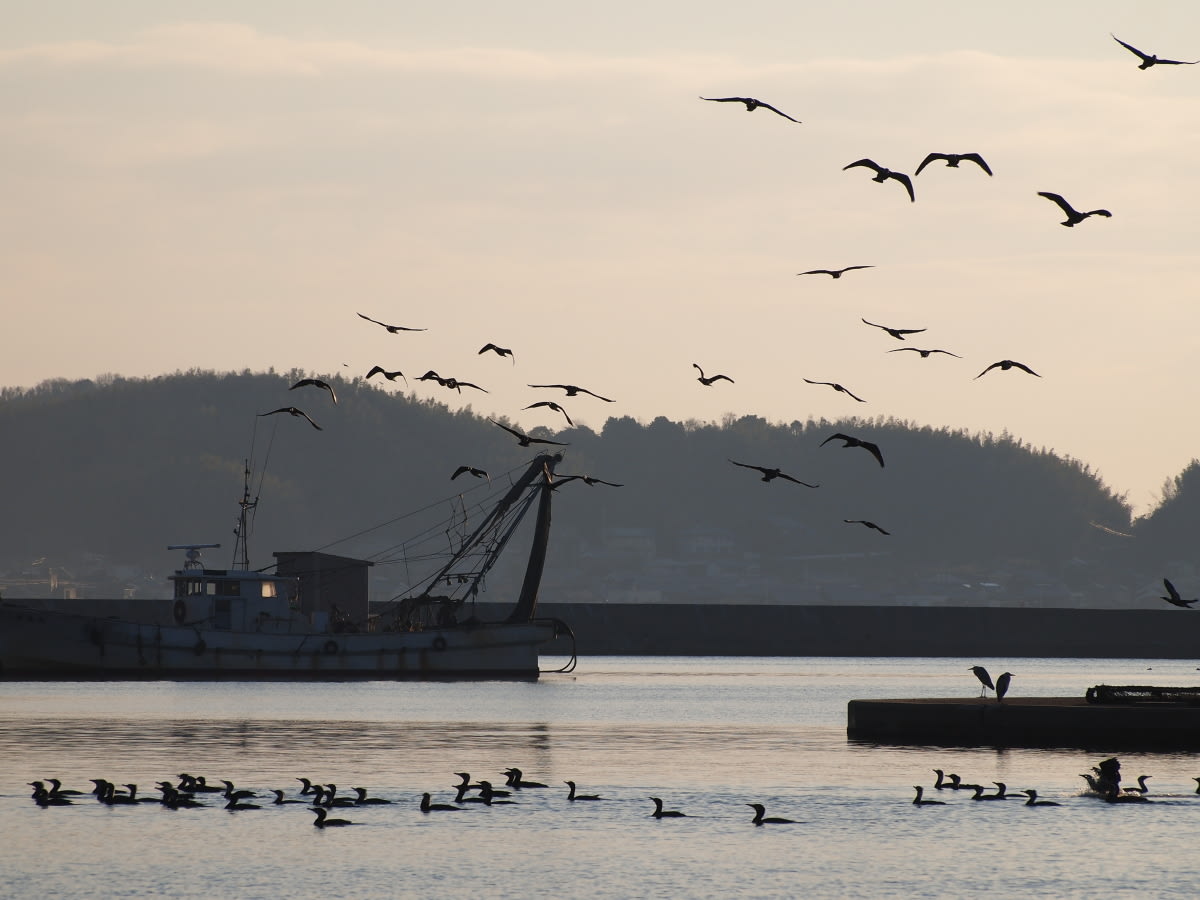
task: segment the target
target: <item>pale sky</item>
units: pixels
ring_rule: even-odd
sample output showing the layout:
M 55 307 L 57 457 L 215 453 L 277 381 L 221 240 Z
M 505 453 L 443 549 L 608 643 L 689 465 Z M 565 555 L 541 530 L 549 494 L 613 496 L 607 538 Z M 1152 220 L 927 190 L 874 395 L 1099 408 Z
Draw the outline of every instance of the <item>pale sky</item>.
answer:
M 750 413 L 777 422 L 858 415 L 1001 433 L 1085 462 L 1141 513 L 1156 502 L 1161 485 L 1200 454 L 1195 362 L 1200 355 L 1200 175 L 1200 66 L 1138 66 L 1109 33 L 1164 59 L 1200 60 L 1200 2 L 742 2 L 373 2 L 51 1 L 7 6 L 0 19 L 0 259 L 5 317 L 0 385 L 30 387 L 46 379 L 158 375 L 183 370 L 302 369 L 314 374 L 363 375 L 375 363 L 416 377 L 428 369 L 486 387 L 488 395 L 412 382 L 415 395 L 558 429 L 558 413 L 520 408 L 537 400 L 558 399 L 576 421 L 599 431 L 609 415 L 707 421 Z M 915 180 L 916 204 L 895 181 L 875 185 L 866 169 L 841 170 L 862 156 L 911 175 L 928 152 L 980 152 L 996 174 L 932 164 Z M 1112 210 L 1070 229 L 1039 190 L 1061 193 L 1078 208 Z M 698 97 L 757 96 L 803 122 L 702 100 Z M 611 404 L 526 388 L 527 383 L 575 383 L 617 400 Z M 860 319 L 928 330 L 902 344 Z M 707 389 L 696 382 L 692 362 L 736 379 Z M 1042 375 L 995 371 L 974 380 L 989 363 L 1017 359 Z M 354 313 L 429 331 L 391 336 Z M 836 281 L 798 271 L 871 264 Z M 947 349 L 965 358 L 886 352 L 904 346 Z M 514 349 L 516 362 L 475 352 L 487 341 Z M 840 381 L 866 404 L 801 380 Z

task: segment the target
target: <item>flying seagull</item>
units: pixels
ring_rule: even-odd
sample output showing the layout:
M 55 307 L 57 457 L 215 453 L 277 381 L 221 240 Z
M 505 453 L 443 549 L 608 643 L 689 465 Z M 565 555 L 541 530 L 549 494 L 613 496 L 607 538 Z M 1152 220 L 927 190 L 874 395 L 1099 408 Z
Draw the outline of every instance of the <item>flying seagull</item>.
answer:
M 515 356 L 511 349 L 500 347 L 493 343 L 488 342 L 477 353 L 482 354 L 488 351 L 492 351 L 502 357 L 506 356 L 510 357 L 511 361 L 515 364 Z
M 490 483 L 490 477 L 487 471 L 483 469 L 465 465 L 460 465 L 451 476 L 452 481 L 464 473 L 468 473 L 477 478 L 486 478 Z
M 562 384 L 530 384 L 529 387 L 536 388 L 557 388 L 565 391 L 567 397 L 573 397 L 580 393 L 587 394 L 605 402 L 614 402 L 613 400 L 601 396 L 579 386 Z
M 1191 604 L 1197 603 L 1200 598 L 1194 598 L 1190 600 L 1184 600 L 1175 587 L 1168 579 L 1164 578 L 1163 583 L 1169 595 L 1161 598 L 1171 604 L 1183 608 L 1190 608 Z
M 534 443 L 561 446 L 566 446 L 566 443 L 532 437 L 514 429 L 493 420 L 489 419 L 489 421 L 518 438 L 519 445 L 523 447 L 527 447 Z
M 910 197 L 910 202 L 915 202 L 915 195 L 911 180 L 907 174 L 896 172 L 880 166 L 868 158 L 864 158 L 851 163 L 843 167 L 843 171 L 856 167 L 866 167 L 875 171 L 872 181 L 882 183 L 888 179 L 895 179 L 905 187 Z
M 864 318 L 860 319 L 867 325 L 879 328 L 898 340 L 905 340 L 905 335 L 910 334 L 923 332 L 928 329 L 908 329 L 894 328 L 870 322 Z
M 829 382 L 814 381 L 806 378 L 802 379 L 809 384 L 830 386 L 836 391 L 845 393 L 854 399 L 859 402 L 867 402 L 858 396 L 857 396 L 840 384 Z
M 1039 190 L 1038 195 L 1050 200 L 1060 207 L 1068 218 L 1060 224 L 1066 227 L 1072 227 L 1080 223 L 1090 216 L 1096 215 L 1104 217 L 1112 217 L 1111 212 L 1105 209 L 1098 209 L 1085 212 L 1077 211 L 1059 194 Z
M 937 160 L 945 160 L 947 167 L 958 168 L 960 163 L 964 160 L 974 162 L 990 176 L 994 175 L 985 160 L 977 153 L 953 154 L 936 152 L 928 154 L 916 170 L 915 175 L 919 175 L 928 164 Z
M 291 390 L 306 386 L 314 386 L 322 389 L 328 391 L 334 403 L 337 404 L 337 398 L 333 388 L 328 382 L 319 379 L 311 378 L 303 378 L 288 389 Z
M 801 481 L 783 472 L 778 468 L 768 468 L 749 464 L 745 464 L 729 459 L 728 461 L 737 466 L 756 470 L 762 474 L 762 482 L 769 482 L 776 478 L 781 478 L 809 488 L 816 488 L 820 485 L 811 484 Z
M 821 442 L 820 447 L 832 440 L 839 439 L 844 442 L 842 448 L 847 448 L 860 447 L 866 450 L 874 456 L 881 467 L 884 467 L 884 461 L 880 450 L 877 444 L 867 441 L 842 433 L 834 433 Z
M 323 430 L 320 426 L 301 410 L 293 406 L 289 407 L 279 408 L 263 414 L 258 414 L 259 417 L 273 415 L 279 413 L 288 413 L 295 417 L 300 417 L 306 420 L 317 430 Z
M 557 403 L 550 401 L 538 401 L 522 409 L 529 409 L 541 407 L 546 407 L 562 414 L 570 426 L 573 426 L 573 422 L 564 409 Z
M 555 477 L 554 488 L 556 489 L 567 482 L 575 480 L 581 480 L 590 487 L 596 484 L 601 484 L 614 487 L 621 487 L 625 485 L 610 482 L 590 476 L 584 475 L 566 475 Z
M 1148 55 L 1127 43 L 1117 38 L 1110 33 L 1114 40 L 1132 53 L 1140 58 L 1141 62 L 1137 68 L 1145 70 L 1157 64 L 1170 65 L 1191 65 L 1200 63 L 1200 60 L 1196 61 L 1182 61 L 1165 59 L 1161 59 L 1154 55 Z
M 840 278 L 845 272 L 849 271 L 875 267 L 871 265 L 851 265 L 838 270 L 822 269 L 816 269 L 798 273 L 796 275 L 802 275 L 825 274 L 830 276 L 834 279 Z
M 891 350 L 886 352 L 898 352 L 909 351 L 918 352 L 922 358 L 929 358 L 930 354 L 939 353 L 948 355 L 961 359 L 962 357 L 949 351 L 941 349 L 923 349 L 912 347 L 904 347 Z
M 875 523 L 867 520 L 854 520 L 844 519 L 843 521 L 848 524 L 860 524 L 865 526 L 870 529 L 874 529 L 884 535 L 890 535 L 890 533 Z
M 414 328 L 405 326 L 393 325 L 389 325 L 369 317 L 361 313 L 358 313 L 359 317 L 385 328 L 390 333 L 395 334 L 404 331 L 425 331 L 425 328 Z
M 418 378 L 419 381 L 434 380 L 438 382 L 441 386 L 456 390 L 461 394 L 462 387 L 470 387 L 481 391 L 487 393 L 487 390 L 475 384 L 458 380 L 452 377 L 441 377 L 435 371 L 431 370 Z
M 990 365 L 978 375 L 974 377 L 977 379 L 993 369 L 999 367 L 1003 372 L 1015 367 L 1022 370 L 1029 374 L 1041 377 L 1040 375 L 1024 364 L 1011 360 L 1001 360 Z
M 734 379 L 722 374 L 715 375 L 710 377 L 705 375 L 703 369 L 697 364 L 693 363 L 693 367 L 698 370 L 700 374 L 697 380 L 705 386 L 711 386 L 716 380 L 725 380 L 734 383 Z
M 407 379 L 403 372 L 399 371 L 387 371 L 377 365 L 371 368 L 365 377 L 369 379 L 376 374 L 380 374 L 390 381 L 394 381 L 398 377 L 403 378 L 407 387 Z
M 759 107 L 766 108 L 787 119 L 799 125 L 800 121 L 795 119 L 769 104 L 754 98 L 742 97 L 708 98 L 702 97 L 700 99 L 713 102 L 739 102 L 745 104 L 747 112 L 752 112 Z

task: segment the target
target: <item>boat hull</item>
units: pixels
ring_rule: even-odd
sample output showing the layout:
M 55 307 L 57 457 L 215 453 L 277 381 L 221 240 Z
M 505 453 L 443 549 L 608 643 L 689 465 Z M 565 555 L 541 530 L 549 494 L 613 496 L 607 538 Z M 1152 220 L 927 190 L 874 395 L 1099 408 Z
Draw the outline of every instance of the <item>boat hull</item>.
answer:
M 4 604 L 0 609 L 0 676 L 6 678 L 216 679 L 225 678 L 276 678 L 281 679 L 535 677 L 539 674 L 538 648 L 559 634 L 556 624 L 549 620 L 450 627 L 413 632 L 344 633 L 285 633 L 229 631 L 144 623 Z

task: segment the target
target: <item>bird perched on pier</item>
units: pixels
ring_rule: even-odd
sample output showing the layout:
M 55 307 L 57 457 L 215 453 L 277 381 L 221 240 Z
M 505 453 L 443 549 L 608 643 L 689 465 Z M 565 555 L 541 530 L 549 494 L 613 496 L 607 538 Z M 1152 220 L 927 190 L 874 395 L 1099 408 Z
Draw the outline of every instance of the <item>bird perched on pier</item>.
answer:
M 1001 702 L 1006 694 L 1013 676 L 1011 672 L 1003 672 L 997 678 L 995 684 L 995 694 L 997 702 Z
M 1067 219 L 1059 224 L 1068 227 L 1073 227 L 1082 222 L 1087 218 L 1092 216 L 1111 217 L 1112 213 L 1106 209 L 1099 209 L 1083 212 L 1074 209 L 1061 195 L 1052 192 L 1040 191 L 1038 195 L 1050 200 L 1060 207 Z
M 569 425 L 573 426 L 573 422 L 570 417 L 562 407 L 558 403 L 551 401 L 539 401 L 522 408 L 527 410 L 530 409 L 544 407 L 553 410 L 562 414 Z
M 976 153 L 966 153 L 962 154 L 933 152 L 928 154 L 914 173 L 917 177 L 925 167 L 932 162 L 942 160 L 946 162 L 947 167 L 958 168 L 961 161 L 970 161 L 975 163 L 990 176 L 994 174 L 980 154 Z
M 976 665 L 969 668 L 980 682 L 982 686 L 980 697 L 984 696 L 987 689 L 994 689 L 994 684 L 986 668 L 980 665 Z
M 300 380 L 288 389 L 291 390 L 306 386 L 314 386 L 327 391 L 330 395 L 334 404 L 337 404 L 337 398 L 333 388 L 328 382 L 319 379 L 311 378 L 305 378 Z
M 763 482 L 769 482 L 776 478 L 780 478 L 811 488 L 816 488 L 820 485 L 811 484 L 801 481 L 783 472 L 778 468 L 770 468 L 749 464 L 745 464 L 728 459 L 728 461 L 736 466 L 743 467 L 755 470 L 761 473 Z
M 1138 67 L 1141 70 L 1145 70 L 1155 65 L 1192 65 L 1200 63 L 1200 60 L 1196 61 L 1182 61 L 1167 59 L 1161 59 L 1152 54 L 1146 54 L 1129 44 L 1115 37 L 1115 34 L 1110 34 L 1116 42 L 1138 57 L 1141 61 Z
M 317 430 L 324 430 L 303 411 L 293 406 L 276 409 L 266 413 L 258 414 L 258 417 L 273 415 L 279 413 L 287 413 L 295 417 L 299 417 L 304 419 Z
M 1019 369 L 1037 377 L 1041 377 L 1029 367 L 1022 363 L 1015 361 L 1006 359 L 994 363 L 990 365 L 972 380 L 978 379 L 993 369 L 998 368 L 1002 371 L 1007 371 L 1013 368 Z
M 361 313 L 357 313 L 358 316 L 368 321 L 381 326 L 390 333 L 395 334 L 407 331 L 425 331 L 425 328 L 418 328 L 396 325 L 390 325 L 371 318 Z
M 800 125 L 800 121 L 795 119 L 771 105 L 765 102 L 749 97 L 737 97 L 711 98 L 699 97 L 703 100 L 713 102 L 739 102 L 745 104 L 747 112 L 752 112 L 761 107 L 766 108 L 787 119 Z
M 1192 604 L 1197 603 L 1200 598 L 1195 598 L 1188 600 L 1183 599 L 1178 591 L 1169 579 L 1164 578 L 1163 583 L 1169 595 L 1160 598 L 1171 604 L 1183 608 L 1190 608 Z
M 889 179 L 896 180 L 904 186 L 910 197 L 910 202 L 915 202 L 915 195 L 911 179 L 907 174 L 893 171 L 879 165 L 868 158 L 862 158 L 843 167 L 843 171 L 856 167 L 868 167 L 876 172 L 872 179 L 874 182 L 882 183 Z
M 839 279 L 845 272 L 875 267 L 871 265 L 851 265 L 838 270 L 820 269 L 809 270 L 796 275 L 806 275 L 823 274 L 831 276 L 834 279 Z
M 519 446 L 527 447 L 534 443 L 562 446 L 566 446 L 566 443 L 551 440 L 532 437 L 514 429 L 493 420 L 489 419 L 489 421 L 518 438 Z
M 536 388 L 555 388 L 564 390 L 567 397 L 573 397 L 580 393 L 586 394 L 606 402 L 615 402 L 608 398 L 604 397 L 584 388 L 575 385 L 557 384 L 530 384 L 529 387 Z
M 508 356 L 515 365 L 515 355 L 511 349 L 499 347 L 498 345 L 489 342 L 479 350 L 477 356 L 491 350 L 501 357 Z
M 756 826 L 761 826 L 767 824 L 796 824 L 795 820 L 779 817 L 764 817 L 765 809 L 764 804 L 756 803 L 745 804 L 755 810 L 755 815 L 752 820 L 752 824 Z
M 838 383 L 816 381 L 805 378 L 803 380 L 809 384 L 829 386 L 836 391 L 844 393 L 859 402 L 867 402 L 847 389 L 842 385 Z
M 734 380 L 728 376 L 721 374 L 711 376 L 706 376 L 702 368 L 697 364 L 693 363 L 693 366 L 700 374 L 697 380 L 705 386 L 710 386 L 715 382 L 719 380 L 724 380 L 734 384 Z
M 839 439 L 843 441 L 843 449 L 849 448 L 860 447 L 866 450 L 874 456 L 881 467 L 884 467 L 884 461 L 880 450 L 877 444 L 867 441 L 842 433 L 835 433 L 822 441 L 820 447 L 832 440 Z
M 890 535 L 890 533 L 872 521 L 864 520 L 855 520 L 843 519 L 844 523 L 849 524 L 860 524 L 866 527 L 877 531 L 884 535 Z
M 899 340 L 905 340 L 905 335 L 923 332 L 928 329 L 909 329 L 895 328 L 870 322 L 864 318 L 860 319 L 866 324 L 880 329 L 886 332 L 891 336 Z

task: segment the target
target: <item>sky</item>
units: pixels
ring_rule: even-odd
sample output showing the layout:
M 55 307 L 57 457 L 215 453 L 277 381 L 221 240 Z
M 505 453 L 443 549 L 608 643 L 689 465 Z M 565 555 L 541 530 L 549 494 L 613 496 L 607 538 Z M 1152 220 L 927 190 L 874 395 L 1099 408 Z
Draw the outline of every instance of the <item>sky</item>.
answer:
M 599 430 L 610 415 L 706 422 L 750 414 L 775 422 L 878 416 L 1012 437 L 1085 463 L 1141 514 L 1155 506 L 1163 486 L 1200 454 L 1194 363 L 1199 351 L 1200 65 L 1146 69 L 1109 34 L 1165 59 L 1200 60 L 1200 3 L 1087 0 L 993 4 L 772 2 L 445 2 L 432 5 L 298 0 L 49 2 L 8 6 L 0 39 L 0 270 L 3 274 L 0 386 L 31 387 L 45 380 L 274 368 L 353 378 L 377 365 L 406 373 L 413 394 L 532 426 L 561 427 L 560 414 L 526 404 L 556 399 L 577 423 Z M 864 157 L 911 175 L 929 152 L 980 152 L 995 173 L 934 163 L 913 179 L 916 198 L 847 164 Z M 1078 208 L 1112 210 L 1072 228 L 1038 191 L 1056 191 Z M 526 387 L 530 383 L 575 383 L 615 400 L 610 404 Z M 430 370 L 487 388 L 459 393 L 412 378 Z M 768 111 L 699 97 L 756 96 L 802 122 L 797 125 Z M 1020 360 L 1041 377 L 1014 370 L 976 375 L 998 359 Z M 927 329 L 901 343 L 861 319 L 894 327 Z M 391 335 L 356 315 L 428 330 Z M 797 272 L 870 264 L 837 280 Z M 904 346 L 946 349 L 961 357 L 887 352 Z M 735 381 L 698 384 L 693 363 Z M 513 359 L 476 352 L 488 341 L 513 350 Z M 843 383 L 865 403 L 803 379 Z

